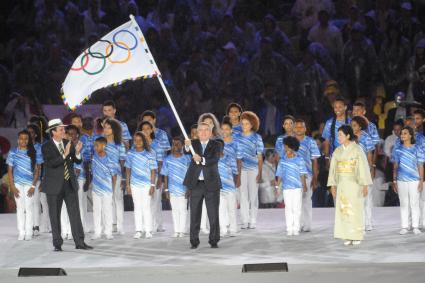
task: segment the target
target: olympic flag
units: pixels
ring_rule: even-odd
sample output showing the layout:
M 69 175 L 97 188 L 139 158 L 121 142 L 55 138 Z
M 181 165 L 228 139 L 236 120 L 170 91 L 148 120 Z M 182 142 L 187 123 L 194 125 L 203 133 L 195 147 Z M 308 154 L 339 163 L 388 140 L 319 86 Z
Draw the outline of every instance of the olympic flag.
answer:
M 120 83 L 127 80 L 132 80 L 140 78 L 149 78 L 157 76 L 160 74 L 139 27 L 135 21 L 131 20 L 126 23 L 113 30 L 80 54 L 73 64 L 62 86 L 63 96 L 64 103 L 71 109 L 75 109 L 79 105 L 86 99 L 87 100 L 93 92 L 99 89 Z
M 96 90 L 120 83 L 127 80 L 134 80 L 140 78 L 148 78 L 157 77 L 167 99 L 186 140 L 188 136 L 162 79 L 158 68 L 146 42 L 142 32 L 133 15 L 129 15 L 131 20 L 112 31 L 103 37 L 82 53 L 78 57 L 74 62 L 62 86 L 64 104 L 73 110 L 85 100 L 88 100 L 91 94 Z M 192 154 L 196 154 L 191 146 L 190 147 Z

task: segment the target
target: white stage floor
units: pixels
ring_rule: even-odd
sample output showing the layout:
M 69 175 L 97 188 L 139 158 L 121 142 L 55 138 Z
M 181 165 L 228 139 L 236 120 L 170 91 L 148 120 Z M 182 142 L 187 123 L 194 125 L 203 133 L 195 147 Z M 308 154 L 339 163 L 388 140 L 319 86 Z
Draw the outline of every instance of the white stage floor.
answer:
M 93 268 L 123 268 L 172 266 L 176 267 L 189 266 L 213 266 L 217 268 L 227 266 L 240 266 L 245 263 L 287 262 L 290 267 L 299 264 L 349 264 L 425 262 L 425 233 L 421 235 L 411 235 L 399 236 L 399 207 L 374 209 L 375 230 L 366 234 L 365 241 L 359 246 L 344 247 L 342 241 L 333 239 L 333 226 L 334 210 L 330 208 L 314 208 L 313 231 L 296 237 L 287 237 L 284 228 L 284 209 L 260 209 L 257 230 L 242 230 L 237 237 L 221 239 L 218 249 L 210 249 L 206 235 L 201 235 L 201 246 L 196 250 L 189 250 L 189 237 L 172 239 L 172 225 L 170 211 L 164 212 L 165 228 L 167 232 L 155 234 L 153 239 L 133 240 L 133 212 L 125 212 L 125 227 L 126 235 L 116 236 L 114 240 L 90 240 L 90 233 L 86 236 L 88 244 L 93 245 L 95 249 L 91 251 L 75 250 L 73 241 L 66 240 L 63 247 L 64 252 L 53 252 L 50 234 L 44 234 L 31 241 L 17 241 L 16 218 L 15 214 L 0 214 L 0 269 L 13 269 L 21 267 L 56 267 L 80 269 Z

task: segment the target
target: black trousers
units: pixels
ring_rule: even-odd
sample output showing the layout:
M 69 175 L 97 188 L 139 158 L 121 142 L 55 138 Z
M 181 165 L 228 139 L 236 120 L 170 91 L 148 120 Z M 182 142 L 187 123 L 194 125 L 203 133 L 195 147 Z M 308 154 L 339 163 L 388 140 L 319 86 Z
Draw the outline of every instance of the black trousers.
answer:
M 55 247 L 59 247 L 63 245 L 63 240 L 61 236 L 61 212 L 63 201 L 65 201 L 66 206 L 69 217 L 72 235 L 76 246 L 83 245 L 84 243 L 84 232 L 81 220 L 79 208 L 78 197 L 78 192 L 73 189 L 70 181 L 64 181 L 63 186 L 60 193 L 57 195 L 47 195 L 47 199 L 50 217 L 51 226 L 52 230 L 53 244 Z
M 192 245 L 197 245 L 200 243 L 199 238 L 200 226 L 202 214 L 202 208 L 203 200 L 205 199 L 208 217 L 210 225 L 209 244 L 215 244 L 219 242 L 220 238 L 219 211 L 220 194 L 220 190 L 216 188 L 209 188 L 204 181 L 198 182 L 196 187 L 192 189 L 190 200 L 190 241 Z

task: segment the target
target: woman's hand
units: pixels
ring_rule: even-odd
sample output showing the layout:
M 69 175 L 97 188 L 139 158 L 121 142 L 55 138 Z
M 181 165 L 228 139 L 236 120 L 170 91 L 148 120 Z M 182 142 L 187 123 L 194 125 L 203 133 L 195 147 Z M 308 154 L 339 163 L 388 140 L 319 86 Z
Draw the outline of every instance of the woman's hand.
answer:
M 262 173 L 260 172 L 258 172 L 258 174 L 256 178 L 256 181 L 257 183 L 261 183 L 262 181 Z
M 15 197 L 15 198 L 19 198 L 20 197 L 20 193 L 18 189 L 16 188 L 14 184 L 11 184 L 10 190 L 13 194 Z
M 34 194 L 35 190 L 35 186 L 33 186 L 28 190 L 27 195 L 28 197 L 32 197 Z
M 363 197 L 367 197 L 368 193 L 368 186 L 364 186 L 363 188 L 363 192 L 361 193 L 363 193 Z
M 336 198 L 336 186 L 332 186 L 331 189 L 331 193 L 334 199 Z
M 392 187 L 394 192 L 397 194 L 398 194 L 398 187 L 397 182 L 393 182 L 393 187 Z
M 419 181 L 418 187 L 418 191 L 420 194 L 423 190 L 423 182 L 421 181 Z
M 155 186 L 150 186 L 149 195 L 152 196 L 153 196 L 153 195 L 155 191 Z
M 131 186 L 129 185 L 127 185 L 127 193 L 128 195 L 132 195 L 132 193 Z

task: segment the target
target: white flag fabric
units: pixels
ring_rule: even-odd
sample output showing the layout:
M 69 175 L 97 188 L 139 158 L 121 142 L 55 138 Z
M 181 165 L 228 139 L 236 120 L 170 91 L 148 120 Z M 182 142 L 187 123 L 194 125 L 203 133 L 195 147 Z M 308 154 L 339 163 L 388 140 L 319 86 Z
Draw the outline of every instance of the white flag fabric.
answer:
M 102 88 L 120 83 L 126 80 L 133 80 L 141 77 L 148 78 L 159 75 L 159 71 L 151 54 L 141 31 L 136 22 L 131 20 L 130 21 L 118 27 L 103 37 L 82 53 L 78 57 L 74 62 L 62 86 L 63 96 L 64 103 L 71 109 L 75 109 L 79 105 L 95 91 Z

